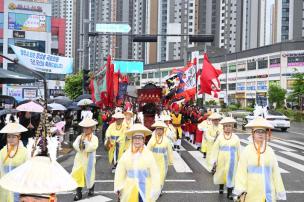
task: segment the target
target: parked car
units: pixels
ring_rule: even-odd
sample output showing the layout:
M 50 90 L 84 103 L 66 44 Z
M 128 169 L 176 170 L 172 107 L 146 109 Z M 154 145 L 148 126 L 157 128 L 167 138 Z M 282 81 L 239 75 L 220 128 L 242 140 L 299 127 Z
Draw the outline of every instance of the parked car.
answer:
M 275 128 L 281 129 L 282 133 L 283 132 L 287 131 L 288 128 L 290 128 L 290 121 L 288 117 L 283 114 L 282 113 L 271 110 L 268 110 L 267 112 L 263 114 L 263 117 L 270 122 L 273 126 Z M 250 113 L 247 117 L 246 115 L 246 120 L 244 121 L 244 125 L 254 119 L 254 117 L 253 113 Z

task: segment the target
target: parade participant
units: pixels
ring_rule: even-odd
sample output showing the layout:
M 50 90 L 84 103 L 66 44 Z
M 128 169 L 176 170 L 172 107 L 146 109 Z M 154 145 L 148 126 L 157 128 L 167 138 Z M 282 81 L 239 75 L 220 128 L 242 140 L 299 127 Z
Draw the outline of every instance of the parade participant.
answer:
M 177 139 L 176 135 L 176 131 L 174 127 L 171 123 L 171 119 L 170 112 L 167 112 L 165 110 L 161 116 L 161 120 L 163 120 L 167 126 L 165 129 L 165 134 L 168 138 L 173 149 L 174 146 L 174 142 L 175 143 Z
M 244 127 L 248 128 L 252 128 L 252 132 L 253 142 L 248 144 L 242 152 L 240 158 L 237 169 L 235 180 L 235 187 L 234 192 L 238 197 L 242 198 L 247 202 L 255 202 L 259 201 L 274 202 L 277 200 L 286 200 L 286 193 L 275 154 L 271 147 L 266 144 L 269 139 L 271 130 L 273 128 L 272 124 L 262 117 L 258 117 L 250 122 Z
M 189 107 L 189 133 L 190 141 L 193 145 L 195 142 L 195 136 L 197 125 L 197 114 L 195 110 L 195 107 L 191 107 L 193 106 Z
M 229 117 L 224 117 L 220 122 L 223 126 L 223 134 L 218 137 L 213 146 L 211 160 L 211 164 L 213 165 L 213 169 L 214 177 L 213 175 L 214 184 L 219 184 L 219 194 L 223 194 L 225 184 L 227 188 L 227 197 L 229 200 L 233 200 L 232 192 L 234 187 L 235 175 L 240 152 L 240 141 L 237 135 L 232 133 L 233 127 L 236 122 L 233 118 Z
M 84 108 L 81 112 L 81 120 L 83 120 L 85 118 L 89 118 L 93 119 L 93 114 L 89 106 L 84 106 Z
M 102 118 L 102 141 L 104 144 L 105 140 L 105 137 L 106 131 L 109 125 L 109 123 L 111 120 L 111 114 L 110 110 L 106 110 L 104 114 L 103 114 L 101 118 Z
M 202 157 L 206 158 L 207 149 L 207 145 L 205 136 L 207 132 L 208 128 L 210 128 L 212 126 L 212 122 L 209 118 L 209 117 L 212 113 L 213 112 L 209 111 L 203 116 L 206 118 L 203 122 L 198 125 L 198 130 L 202 131 L 203 133 L 203 138 L 201 146 L 201 152 L 202 152 L 204 156 Z
M 152 136 L 148 143 L 147 148 L 152 151 L 160 172 L 160 179 L 161 189 L 163 188 L 168 169 L 168 166 L 173 164 L 173 154 L 172 147 L 170 143 L 170 141 L 165 134 L 165 130 L 168 126 L 162 121 L 157 121 L 151 126 L 156 129 L 153 131 Z
M 94 195 L 95 172 L 96 156 L 96 152 L 98 145 L 98 139 L 93 133 L 95 127 L 98 123 L 94 120 L 90 118 L 84 118 L 79 124 L 83 129 L 83 133 L 77 137 L 73 144 L 73 146 L 77 153 L 74 160 L 74 163 L 71 175 L 74 178 L 78 185 L 78 187 L 76 190 L 76 194 L 73 201 L 77 201 L 82 199 L 82 188 L 86 186 L 89 190 L 88 195 L 89 197 Z
M 113 165 L 112 170 L 113 174 L 115 172 L 116 166 L 118 161 L 121 157 L 124 151 L 125 141 L 125 135 L 126 129 L 124 125 L 122 124 L 125 117 L 121 112 L 117 112 L 112 116 L 115 120 L 108 128 L 106 132 L 106 138 L 105 145 L 108 150 L 108 157 L 109 163 Z
M 47 156 L 35 156 L 23 164 L 1 178 L 0 183 L 1 187 L 16 193 L 20 193 L 20 200 L 16 199 L 12 201 L 17 202 L 17 201 L 24 202 L 57 202 L 56 193 L 60 192 L 64 192 L 74 190 L 77 186 L 77 184 L 70 175 L 60 164 L 56 162 L 56 159 L 52 159 Z
M 182 119 L 184 123 L 183 124 L 183 131 L 185 138 L 185 139 L 189 141 L 190 139 L 190 113 L 187 106 L 185 106 L 184 111 L 182 115 Z
M 152 202 L 156 201 L 159 195 L 160 191 L 160 176 L 157 164 L 154 158 L 153 153 L 144 146 L 145 137 L 150 135 L 151 131 L 141 124 L 134 124 L 128 132 L 126 132 L 126 135 L 130 136 L 132 143 L 130 148 L 124 153 L 122 157 L 118 163 L 116 173 L 115 171 L 114 186 L 114 190 L 121 202 L 138 202 L 143 201 L 148 202 Z
M 10 172 L 22 164 L 26 162 L 27 158 L 27 149 L 24 147 L 22 142 L 20 141 L 21 137 L 21 133 L 24 132 L 28 131 L 27 129 L 20 124 L 16 122 L 12 123 L 9 123 L 1 129 L 0 133 L 4 133 L 7 134 L 7 145 L 3 148 L 1 149 L 0 154 L 0 177 L 2 177 L 6 174 Z M 11 202 L 18 201 L 19 199 L 19 194 L 17 193 L 11 192 L 2 188 L 0 188 L 0 202 Z
M 134 115 L 132 111 L 128 109 L 124 112 L 125 117 L 123 122 L 124 128 L 125 126 L 126 131 L 130 129 L 132 127 L 133 123 L 133 115 Z M 126 136 L 125 145 L 125 150 L 127 150 L 129 148 L 131 140 L 127 137 L 129 136 Z
M 206 149 L 207 157 L 206 155 L 207 166 L 210 171 L 211 171 L 213 165 L 211 164 L 210 159 L 212 152 L 213 145 L 216 140 L 221 133 L 223 132 L 223 128 L 222 125 L 219 125 L 220 119 L 222 118 L 220 114 L 216 113 L 214 113 L 208 117 L 212 121 L 212 125 L 208 128 L 205 137 L 206 145 Z
M 176 131 L 176 137 L 177 139 L 175 143 L 175 149 L 176 147 L 179 151 L 181 145 L 182 131 L 181 127 L 182 123 L 182 115 L 183 114 L 179 113 L 179 108 L 178 104 L 174 103 L 172 106 L 173 112 L 172 114 L 171 112 L 172 124 L 174 127 Z
M 199 123 L 200 124 L 206 119 L 205 115 L 204 117 L 201 110 L 200 110 L 197 116 L 197 127 L 195 137 L 195 144 L 197 148 L 197 150 L 201 150 L 201 146 L 203 138 L 203 131 L 199 130 L 198 125 L 199 127 Z

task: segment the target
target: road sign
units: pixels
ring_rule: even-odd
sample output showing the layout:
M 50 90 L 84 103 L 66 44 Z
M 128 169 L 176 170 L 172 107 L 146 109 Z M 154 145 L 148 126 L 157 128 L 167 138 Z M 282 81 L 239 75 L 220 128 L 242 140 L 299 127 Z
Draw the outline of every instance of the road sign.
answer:
M 103 24 L 96 24 L 96 32 L 102 32 L 119 33 L 126 33 L 130 32 L 131 28 L 129 24 L 121 24 L 123 23 L 118 24 L 114 23 L 110 24 L 105 23 Z

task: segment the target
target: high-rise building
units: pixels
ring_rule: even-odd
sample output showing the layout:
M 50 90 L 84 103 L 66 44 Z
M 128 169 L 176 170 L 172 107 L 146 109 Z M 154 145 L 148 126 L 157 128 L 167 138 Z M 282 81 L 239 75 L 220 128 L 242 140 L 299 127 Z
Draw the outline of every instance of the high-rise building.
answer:
M 75 0 L 51 0 L 52 6 L 52 16 L 56 18 L 61 18 L 65 19 L 66 25 L 66 30 L 65 37 L 66 35 L 65 46 L 65 56 L 68 57 L 75 57 L 74 46 L 74 33 L 75 35 L 73 23 L 74 15 L 75 7 L 74 9 Z

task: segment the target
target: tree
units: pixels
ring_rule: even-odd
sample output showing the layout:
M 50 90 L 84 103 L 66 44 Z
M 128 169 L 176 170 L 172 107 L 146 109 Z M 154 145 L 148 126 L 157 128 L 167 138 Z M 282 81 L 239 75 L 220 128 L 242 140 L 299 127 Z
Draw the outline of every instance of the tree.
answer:
M 292 87 L 292 92 L 290 96 L 291 101 L 297 102 L 300 107 L 300 99 L 304 94 L 304 73 L 300 73 L 298 72 L 294 74 L 293 75 L 292 77 L 294 80 Z
M 82 72 L 78 72 L 77 74 L 74 74 L 66 77 L 65 80 L 64 92 L 66 93 L 69 98 L 74 100 L 76 98 L 80 95 L 82 94 L 82 82 L 83 77 Z
M 268 99 L 271 104 L 276 103 L 276 109 L 281 108 L 283 107 L 286 93 L 286 90 L 282 88 L 279 85 L 273 84 L 271 85 L 270 86 L 268 92 Z

